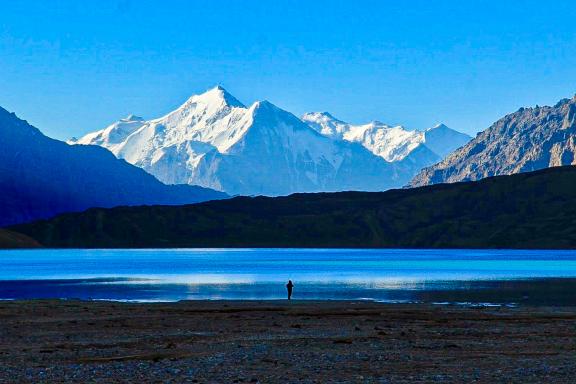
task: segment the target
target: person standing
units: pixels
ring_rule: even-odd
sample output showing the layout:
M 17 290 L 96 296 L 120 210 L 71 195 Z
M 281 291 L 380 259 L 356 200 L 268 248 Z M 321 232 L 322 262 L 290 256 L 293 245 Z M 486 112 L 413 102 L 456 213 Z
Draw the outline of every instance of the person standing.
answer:
M 294 284 L 293 284 L 291 280 L 290 279 L 286 285 L 287 290 L 288 294 L 288 300 L 291 300 L 292 293 Z

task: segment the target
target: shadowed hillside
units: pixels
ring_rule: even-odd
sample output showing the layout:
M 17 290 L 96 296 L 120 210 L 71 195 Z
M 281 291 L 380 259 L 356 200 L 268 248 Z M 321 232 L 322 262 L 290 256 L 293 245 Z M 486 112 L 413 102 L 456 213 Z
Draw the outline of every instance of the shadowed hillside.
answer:
M 378 193 L 347 192 L 341 193 L 297 194 L 286 197 L 269 198 L 261 197 L 244 197 L 184 206 L 121 207 L 110 209 L 91 209 L 83 213 L 62 215 L 54 219 L 15 227 L 14 229 L 31 236 L 46 246 L 57 247 L 375 247 L 520 248 L 576 248 L 576 167 L 567 166 L 528 173 L 490 178 L 475 182 L 448 184 Z
M 228 197 L 223 193 L 195 186 L 179 185 L 165 185 L 141 169 L 116 158 L 107 150 L 94 146 L 72 146 L 44 135 L 36 128 L 0 107 L 0 226 L 6 226 L 55 216 L 64 212 L 79 212 L 91 207 L 109 207 L 125 205 L 162 204 L 186 204 Z
M 35 240 L 25 235 L 4 229 L 0 229 L 0 248 L 36 248 L 41 246 Z

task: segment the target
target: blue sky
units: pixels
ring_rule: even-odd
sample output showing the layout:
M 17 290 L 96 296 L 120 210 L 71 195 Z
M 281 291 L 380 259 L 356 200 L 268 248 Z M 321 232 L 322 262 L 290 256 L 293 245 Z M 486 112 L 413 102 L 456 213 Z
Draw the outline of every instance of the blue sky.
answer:
M 377 120 L 420 130 L 441 121 L 452 127 L 471 134 L 488 127 L 496 119 L 523 106 L 551 104 L 576 92 L 576 8 L 573 1 L 396 1 L 216 1 L 133 1 L 129 0 L 69 1 L 0 1 L 0 105 L 37 126 L 48 135 L 63 139 L 101 128 L 131 112 L 151 119 L 174 109 L 190 95 L 220 84 L 246 104 L 264 98 L 298 115 L 308 111 L 327 111 L 344 120 L 356 123 Z

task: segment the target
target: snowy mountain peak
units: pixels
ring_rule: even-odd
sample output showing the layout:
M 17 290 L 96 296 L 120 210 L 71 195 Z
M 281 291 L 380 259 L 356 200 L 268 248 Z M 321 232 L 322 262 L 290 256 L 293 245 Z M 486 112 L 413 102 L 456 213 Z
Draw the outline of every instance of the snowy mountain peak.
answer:
M 328 112 L 311 112 L 303 115 L 301 119 L 311 127 L 318 132 L 324 135 L 332 138 L 341 140 L 344 133 L 348 128 L 348 124 L 336 118 Z
M 431 128 L 427 129 L 424 133 L 426 146 L 443 158 L 455 150 L 469 142 L 473 138 L 468 135 L 457 131 L 450 128 L 444 124 L 440 123 Z
M 373 127 L 381 127 L 383 126 L 390 127 L 390 126 L 378 120 L 374 120 L 369 123 L 366 125 Z M 401 127 L 400 125 L 399 127 Z
M 91 144 L 104 146 L 110 149 L 122 142 L 130 135 L 139 129 L 146 123 L 143 118 L 131 114 L 124 118 L 117 121 L 100 131 L 90 133 L 79 139 L 72 139 L 67 142 L 69 144 L 85 144 L 83 145 Z
M 292 115 L 288 112 L 283 110 L 267 100 L 261 100 L 263 101 L 258 101 L 253 104 L 250 108 L 250 110 L 253 110 L 254 115 L 259 114 L 269 114 L 284 113 Z
M 254 107 L 255 109 L 272 108 L 277 108 L 276 106 L 267 100 L 263 100 L 261 101 L 257 101 L 254 103 Z
M 360 143 L 376 155 L 381 157 L 390 162 L 402 160 L 412 151 L 424 141 L 423 134 L 416 131 L 410 131 L 401 126 L 390 126 L 382 122 L 377 120 L 361 125 L 353 125 L 337 119 L 330 114 L 325 112 L 314 112 L 305 114 L 302 118 L 303 121 L 310 125 L 313 129 L 326 136 L 341 140 Z
M 219 85 L 212 88 L 201 94 L 191 96 L 179 109 L 188 108 L 195 105 L 200 104 L 216 106 L 241 107 L 246 107 L 227 91 Z
M 326 111 L 322 112 L 313 112 L 305 113 L 302 118 L 303 120 L 308 121 L 314 121 L 318 120 L 327 121 L 332 121 L 343 122 L 335 117 L 333 115 Z
M 302 116 L 302 120 L 307 121 L 316 121 L 331 122 L 335 121 L 344 123 L 342 121 L 338 119 L 328 112 L 308 112 L 310 113 L 306 113 Z
M 430 128 L 426 129 L 426 131 L 430 131 L 440 129 L 440 130 L 445 129 L 451 129 L 448 127 L 443 123 L 439 123 Z
M 142 117 L 134 115 L 135 114 L 129 114 L 129 115 L 122 119 L 120 120 L 123 121 L 128 122 L 139 121 L 143 121 L 144 119 Z
M 313 112 L 302 115 L 302 120 L 314 129 L 323 135 L 337 139 L 360 143 L 375 154 L 391 162 L 407 160 L 422 167 L 430 165 L 436 162 L 471 139 L 469 136 L 451 129 L 442 123 L 425 131 L 409 130 L 400 125 L 396 126 L 391 126 L 380 121 L 375 120 L 363 125 L 353 125 L 337 119 L 327 112 Z
M 328 118 L 335 120 L 339 120 L 337 119 L 330 113 L 326 111 L 323 112 L 316 112 L 319 114 L 327 117 Z

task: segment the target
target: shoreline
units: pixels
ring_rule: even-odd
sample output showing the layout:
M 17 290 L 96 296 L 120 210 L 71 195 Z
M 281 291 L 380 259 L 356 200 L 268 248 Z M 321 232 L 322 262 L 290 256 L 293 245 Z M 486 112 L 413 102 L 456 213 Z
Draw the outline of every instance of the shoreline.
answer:
M 576 372 L 576 307 L 475 307 L 423 304 L 391 304 L 366 301 L 241 301 L 182 301 L 170 303 L 126 303 L 102 301 L 56 300 L 0 301 L 0 382 L 127 382 L 219 382 L 304 383 L 323 382 L 402 383 L 426 382 L 535 383 L 547 382 L 571 383 Z
M 335 302 L 358 301 L 370 303 L 428 305 L 449 305 L 469 307 L 545 307 L 549 306 L 562 307 L 576 307 L 576 277 L 524 277 L 523 278 L 462 280 L 432 280 L 404 285 L 384 285 L 377 287 L 369 285 L 345 286 L 338 283 L 330 284 L 303 281 L 299 283 L 293 298 L 305 302 Z M 77 278 L 0 280 L 0 300 L 73 300 L 148 303 L 175 303 L 183 301 L 248 302 L 259 302 L 268 300 L 282 302 L 286 297 L 284 282 L 192 282 L 153 280 L 113 277 L 115 278 L 97 277 L 93 278 Z
M 466 302 L 426 302 L 395 300 L 357 299 L 352 300 L 348 299 L 293 299 L 289 301 L 285 299 L 198 299 L 166 300 L 149 300 L 127 299 L 89 299 L 68 298 L 26 299 L 0 298 L 0 302 L 14 302 L 24 304 L 46 301 L 63 302 L 97 303 L 140 304 L 177 304 L 194 303 L 198 304 L 205 303 L 221 303 L 225 304 L 234 303 L 248 305 L 252 303 L 257 304 L 267 303 L 274 304 L 289 304 L 294 303 L 310 305 L 319 304 L 357 303 L 368 303 L 399 306 L 403 305 L 426 306 L 440 306 L 468 308 L 517 308 L 521 306 L 516 303 Z M 538 308 L 542 306 L 524 306 L 523 307 L 534 308 Z M 552 306 L 555 307 L 566 307 L 564 306 Z
M 0 242 L 0 251 L 56 251 L 60 250 L 65 251 L 81 250 L 94 251 L 100 250 L 107 251 L 126 251 L 135 250 L 142 251 L 146 250 L 155 251 L 184 250 L 249 250 L 342 250 L 358 251 L 367 250 L 375 251 L 379 250 L 388 251 L 398 250 L 405 251 L 424 251 L 428 250 L 439 251 L 443 250 L 456 251 L 532 251 L 556 251 L 576 252 L 576 246 L 566 247 L 533 247 L 529 248 L 517 247 L 452 247 L 448 246 L 428 247 L 413 247 L 375 246 L 373 247 L 360 245 L 358 246 L 260 246 L 237 246 L 233 245 L 213 246 L 192 246 L 188 247 L 152 246 L 132 247 L 128 246 L 122 247 L 68 247 L 64 246 L 58 247 L 51 247 L 40 245 L 36 247 L 32 246 L 28 247 L 4 247 Z M 0 229 L 15 234 L 26 236 L 18 232 L 0 227 Z M 33 223 L 25 223 L 21 225 L 32 224 Z
M 475 310 L 515 310 L 523 312 L 576 312 L 576 305 L 519 305 L 515 303 L 499 303 L 449 302 L 384 301 L 365 299 L 294 299 L 290 300 L 284 299 L 187 299 L 171 301 L 154 301 L 123 299 L 89 299 L 67 298 L 54 298 L 24 299 L 0 298 L 0 308 L 4 304 L 11 304 L 23 307 L 48 304 L 56 307 L 61 306 L 65 307 L 69 304 L 90 306 L 107 305 L 111 306 L 120 305 L 144 307 L 149 306 L 222 307 L 237 307 L 258 308 L 265 305 L 277 307 L 316 307 L 320 309 L 327 307 L 340 307 L 344 308 L 349 305 L 371 307 L 398 307 L 399 311 L 403 307 L 431 310 L 438 309 L 470 311 Z

